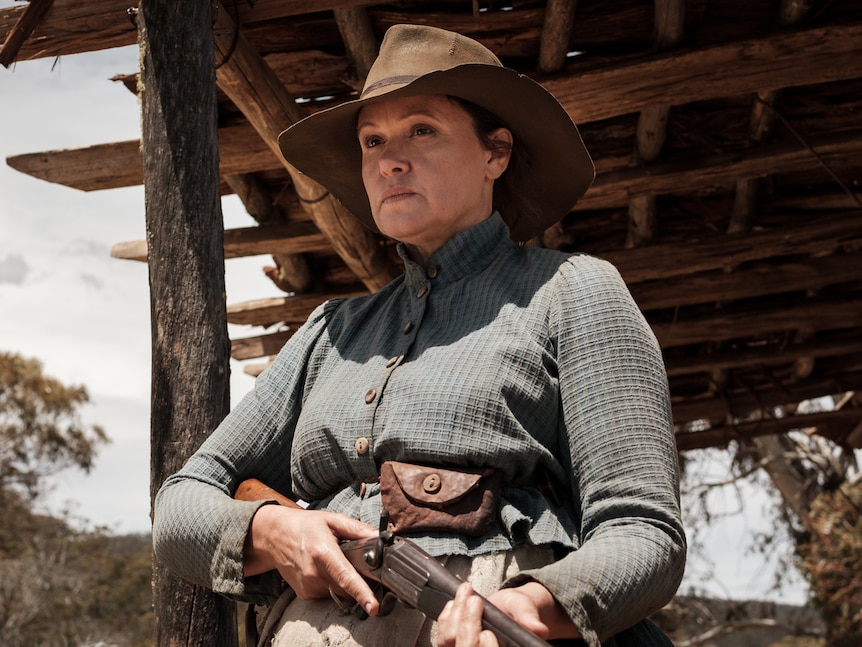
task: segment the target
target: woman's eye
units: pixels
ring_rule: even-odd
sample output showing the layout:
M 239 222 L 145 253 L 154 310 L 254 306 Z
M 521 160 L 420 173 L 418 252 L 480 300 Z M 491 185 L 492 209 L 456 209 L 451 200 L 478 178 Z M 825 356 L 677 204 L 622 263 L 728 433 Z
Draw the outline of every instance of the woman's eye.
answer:
M 413 127 L 413 135 L 420 135 L 418 136 L 429 134 L 433 132 L 432 128 L 422 125 Z
M 382 140 L 379 136 L 369 136 L 364 138 L 363 142 L 364 148 L 372 148 L 380 144 Z

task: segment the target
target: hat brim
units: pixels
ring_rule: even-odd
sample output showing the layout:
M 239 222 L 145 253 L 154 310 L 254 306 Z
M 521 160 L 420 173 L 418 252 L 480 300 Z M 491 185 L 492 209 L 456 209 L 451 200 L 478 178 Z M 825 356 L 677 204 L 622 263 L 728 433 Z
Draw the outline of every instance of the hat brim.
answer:
M 285 159 L 304 174 L 320 183 L 366 226 L 377 232 L 361 175 L 361 150 L 356 132 L 359 109 L 370 103 L 398 97 L 421 95 L 449 95 L 469 101 L 494 113 L 502 120 L 526 149 L 528 159 L 517 189 L 536 206 L 535 215 L 528 220 L 519 218 L 517 214 L 502 214 L 509 227 L 512 238 L 519 241 L 529 240 L 566 215 L 594 180 L 594 166 L 577 129 L 568 114 L 551 94 L 532 79 L 508 68 L 481 64 L 468 64 L 426 74 L 375 96 L 353 100 L 311 115 L 281 133 L 278 142 Z

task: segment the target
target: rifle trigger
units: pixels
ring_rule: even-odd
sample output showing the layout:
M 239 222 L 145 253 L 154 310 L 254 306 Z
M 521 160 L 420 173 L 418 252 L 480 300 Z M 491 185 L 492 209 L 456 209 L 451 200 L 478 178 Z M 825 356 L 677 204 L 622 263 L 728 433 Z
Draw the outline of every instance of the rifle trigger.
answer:
M 378 617 L 385 616 L 392 612 L 398 599 L 392 592 L 387 591 L 382 597 L 378 614 Z

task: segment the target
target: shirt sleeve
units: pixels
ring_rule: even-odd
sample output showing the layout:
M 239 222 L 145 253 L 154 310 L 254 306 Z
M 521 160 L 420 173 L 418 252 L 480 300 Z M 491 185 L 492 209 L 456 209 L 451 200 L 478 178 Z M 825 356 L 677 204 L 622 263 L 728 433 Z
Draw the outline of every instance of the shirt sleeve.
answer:
M 292 491 L 289 472 L 290 449 L 296 422 L 308 381 L 313 379 L 315 351 L 326 328 L 326 314 L 336 304 L 331 301 L 320 306 L 283 347 L 273 364 L 256 379 L 255 385 L 178 472 L 166 479 L 156 497 L 153 522 L 153 542 L 156 556 L 180 577 L 232 598 L 258 603 L 270 603 L 280 591 L 281 579 L 273 573 L 247 578 L 243 576 L 243 546 L 253 515 L 263 503 L 235 501 L 231 495 L 243 479 L 255 477 L 289 496 Z
M 673 430 L 667 379 L 658 343 L 615 268 L 600 259 L 574 256 L 561 270 L 558 291 L 550 313 L 551 334 L 556 337 L 562 412 L 561 451 L 569 454 L 560 458 L 571 469 L 572 501 L 577 523 L 580 547 L 557 562 L 543 568 L 526 572 L 510 586 L 531 578 L 543 584 L 564 607 L 588 644 L 595 645 L 648 616 L 672 599 L 683 574 L 686 548 L 679 504 L 679 465 Z

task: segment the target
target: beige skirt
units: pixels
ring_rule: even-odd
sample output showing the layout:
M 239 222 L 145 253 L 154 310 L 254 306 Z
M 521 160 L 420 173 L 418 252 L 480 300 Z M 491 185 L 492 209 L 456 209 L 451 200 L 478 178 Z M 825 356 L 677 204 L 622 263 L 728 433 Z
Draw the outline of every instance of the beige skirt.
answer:
M 372 617 L 362 620 L 350 613 L 346 613 L 332 600 L 305 601 L 296 598 L 292 591 L 288 590 L 271 609 L 261 633 L 261 644 L 265 644 L 272 635 L 271 647 L 431 647 L 436 645 L 436 622 L 427 618 L 419 611 L 397 603 L 391 613 L 382 617 Z M 552 549 L 526 546 L 508 552 L 470 557 L 452 556 L 444 560 L 447 568 L 462 579 L 470 582 L 476 591 L 486 596 L 497 590 L 504 581 L 523 570 L 541 567 L 553 561 Z

